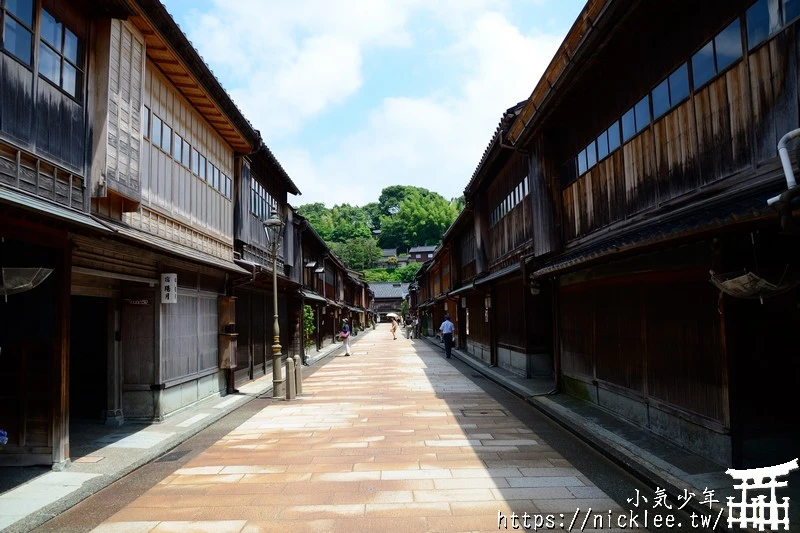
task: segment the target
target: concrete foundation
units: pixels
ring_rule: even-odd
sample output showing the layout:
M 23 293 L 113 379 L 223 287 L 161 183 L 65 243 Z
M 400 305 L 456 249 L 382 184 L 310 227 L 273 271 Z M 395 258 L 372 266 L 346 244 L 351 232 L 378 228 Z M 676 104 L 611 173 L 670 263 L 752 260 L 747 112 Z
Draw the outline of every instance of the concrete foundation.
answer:
M 563 391 L 575 397 L 602 407 L 629 422 L 646 429 L 680 446 L 716 463 L 723 465 L 730 465 L 732 461 L 732 442 L 730 436 L 695 422 L 674 412 L 668 411 L 657 406 L 611 390 L 600 384 L 596 385 L 575 377 L 563 376 Z

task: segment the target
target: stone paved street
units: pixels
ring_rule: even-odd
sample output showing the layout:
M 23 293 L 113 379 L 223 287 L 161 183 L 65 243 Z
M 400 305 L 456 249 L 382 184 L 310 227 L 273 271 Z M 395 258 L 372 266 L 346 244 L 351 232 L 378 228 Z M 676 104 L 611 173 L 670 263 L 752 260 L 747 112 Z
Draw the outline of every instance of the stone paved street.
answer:
M 356 338 L 353 357 L 338 356 L 306 380 L 303 397 L 294 402 L 275 401 L 94 530 L 100 532 L 233 531 L 237 532 L 366 531 L 498 531 L 498 511 L 510 520 L 511 513 L 553 513 L 566 530 L 577 508 L 608 514 L 622 512 L 619 506 L 528 428 L 424 341 L 392 338 L 385 326 Z M 573 527 L 578 530 L 584 513 Z

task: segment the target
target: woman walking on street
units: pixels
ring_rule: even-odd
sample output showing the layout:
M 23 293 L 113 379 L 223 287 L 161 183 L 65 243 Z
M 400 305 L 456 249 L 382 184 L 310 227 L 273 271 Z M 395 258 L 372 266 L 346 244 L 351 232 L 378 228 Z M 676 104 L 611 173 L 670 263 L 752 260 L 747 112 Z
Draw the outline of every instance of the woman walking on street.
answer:
M 396 340 L 396 332 L 398 325 L 397 320 L 393 317 L 392 316 L 391 323 L 391 328 L 390 330 L 393 336 L 393 339 Z
M 348 323 L 348 319 L 344 317 L 343 322 L 342 330 L 340 334 L 340 338 L 342 338 L 344 342 L 346 352 L 344 356 L 351 356 L 350 334 L 351 332 L 350 327 Z

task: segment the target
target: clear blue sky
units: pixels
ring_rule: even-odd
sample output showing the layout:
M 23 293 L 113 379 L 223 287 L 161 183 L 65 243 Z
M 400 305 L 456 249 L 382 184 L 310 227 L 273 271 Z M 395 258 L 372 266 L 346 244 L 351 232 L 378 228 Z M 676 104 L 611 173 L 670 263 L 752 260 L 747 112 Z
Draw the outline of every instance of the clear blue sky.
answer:
M 461 196 L 504 110 L 527 98 L 585 3 L 578 0 L 283 0 L 164 0 L 165 4 L 249 120 L 255 125 L 303 194 L 289 200 L 295 205 L 313 202 L 363 204 L 376 200 L 383 187 L 398 184 L 423 186 L 449 198 Z

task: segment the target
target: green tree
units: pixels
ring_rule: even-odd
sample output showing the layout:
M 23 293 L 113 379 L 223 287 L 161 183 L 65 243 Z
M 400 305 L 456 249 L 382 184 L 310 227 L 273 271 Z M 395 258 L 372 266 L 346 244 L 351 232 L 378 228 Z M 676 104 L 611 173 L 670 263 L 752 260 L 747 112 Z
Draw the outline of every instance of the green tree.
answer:
M 398 278 L 397 282 L 398 281 L 405 283 L 409 283 L 413 282 L 417 273 L 423 264 L 421 263 L 412 262 L 405 266 L 395 270 L 395 272 Z
M 313 344 L 314 340 L 313 336 L 316 330 L 314 312 L 312 307 L 308 305 L 304 305 L 303 312 L 304 316 L 303 320 L 304 338 L 305 346 L 307 347 Z
M 386 282 L 397 281 L 393 279 L 395 271 L 391 272 L 384 269 L 374 268 L 376 269 L 367 269 L 363 271 L 365 277 L 365 281 L 369 283 Z
M 331 210 L 326 207 L 323 203 L 311 203 L 297 207 L 297 213 L 306 218 L 323 240 L 328 241 L 334 228 Z
M 372 230 L 381 230 L 381 222 L 380 218 L 381 212 L 380 204 L 377 202 L 372 202 L 365 205 L 361 208 L 367 218 L 367 226 Z
M 377 268 L 364 270 L 365 278 L 366 282 L 396 282 L 409 283 L 413 282 L 416 274 L 423 264 L 419 263 L 411 263 L 404 267 L 393 269 L 383 269 Z
M 348 204 L 343 204 L 334 206 L 331 211 L 331 215 L 333 228 L 327 240 L 345 243 L 354 239 L 364 239 L 372 237 L 371 229 L 367 226 L 368 218 L 363 209 L 357 206 L 352 206 Z
M 384 217 L 382 223 L 381 246 L 389 244 L 389 240 L 399 248 L 406 249 L 418 245 L 434 245 L 439 243 L 443 234 L 454 220 L 457 214 L 455 206 L 439 195 L 428 191 L 424 194 L 412 189 L 401 202 L 397 214 L 390 217 Z
M 454 207 L 458 216 L 461 212 L 465 207 L 465 198 L 463 194 L 456 198 L 451 199 L 451 203 Z
M 370 237 L 357 237 L 344 242 L 331 242 L 329 245 L 332 251 L 347 264 L 349 268 L 356 270 L 360 270 L 371 267 L 381 256 L 381 251 L 378 247 L 376 241 Z

